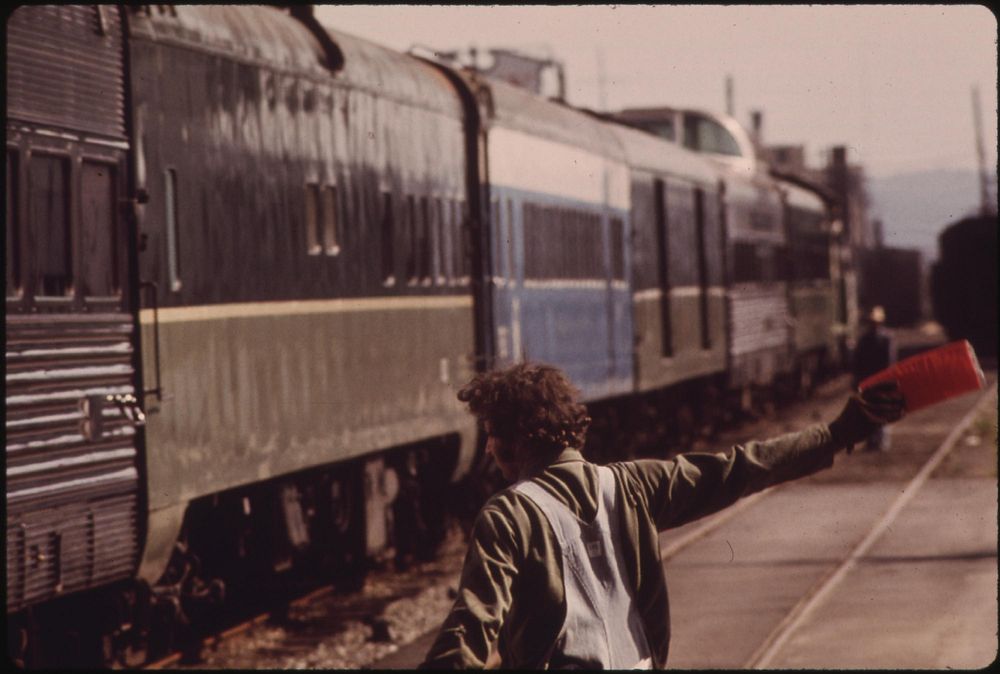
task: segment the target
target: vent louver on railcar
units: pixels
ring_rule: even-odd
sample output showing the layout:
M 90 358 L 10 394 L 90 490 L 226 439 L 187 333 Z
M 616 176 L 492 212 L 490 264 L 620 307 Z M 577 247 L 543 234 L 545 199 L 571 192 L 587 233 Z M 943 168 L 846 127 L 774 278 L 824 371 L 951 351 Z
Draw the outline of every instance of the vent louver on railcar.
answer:
M 81 129 L 119 139 L 125 139 L 125 112 L 122 32 L 119 12 L 92 6 L 21 6 L 8 17 L 6 34 L 7 58 L 7 118 L 70 129 Z
M 90 409 L 80 401 L 105 401 L 110 396 L 135 394 L 133 365 L 132 318 L 129 314 L 8 316 L 6 344 L 6 417 L 7 611 L 14 611 L 46 598 L 131 576 L 138 559 L 138 494 L 139 480 L 134 424 L 113 402 Z M 99 423 L 92 424 L 94 415 L 100 415 Z

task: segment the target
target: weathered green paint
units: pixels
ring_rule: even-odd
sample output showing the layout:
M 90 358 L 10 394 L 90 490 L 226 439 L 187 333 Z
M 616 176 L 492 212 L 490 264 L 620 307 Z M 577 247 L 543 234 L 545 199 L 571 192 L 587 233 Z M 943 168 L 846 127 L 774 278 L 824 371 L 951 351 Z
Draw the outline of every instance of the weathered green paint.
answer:
M 695 295 L 671 297 L 671 325 L 673 336 L 673 356 L 665 359 L 662 353 L 661 299 L 657 296 L 638 296 L 633 303 L 635 315 L 637 373 L 636 382 L 639 391 L 646 391 L 674 384 L 682 381 L 723 371 L 725 367 L 726 349 L 725 320 L 725 299 L 721 292 L 709 294 L 709 331 L 711 342 L 709 349 L 702 349 L 699 313 L 699 297 Z
M 141 561 L 137 573 L 138 577 L 152 585 L 156 583 L 165 571 L 175 547 L 176 541 L 181 529 L 187 503 L 180 503 L 168 507 L 149 511 L 147 519 L 147 533 Z
M 461 299 L 445 306 L 353 310 L 349 307 L 325 313 L 241 316 L 194 320 L 160 320 L 160 332 L 163 402 L 146 401 L 159 411 L 149 414 L 147 429 L 150 509 L 155 510 L 225 489 L 431 437 L 459 432 L 467 439 L 474 436 L 473 422 L 454 395 L 473 373 L 468 358 L 473 350 L 471 300 Z M 145 371 L 154 372 L 153 349 L 144 349 Z M 143 344 L 152 345 L 152 325 L 143 321 Z

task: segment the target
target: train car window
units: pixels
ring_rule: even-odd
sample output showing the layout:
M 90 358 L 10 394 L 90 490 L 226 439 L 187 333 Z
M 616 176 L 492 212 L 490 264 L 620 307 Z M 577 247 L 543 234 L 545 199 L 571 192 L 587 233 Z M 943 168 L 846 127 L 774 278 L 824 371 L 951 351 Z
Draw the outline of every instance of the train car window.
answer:
M 445 234 L 445 274 L 450 286 L 456 285 L 459 272 L 458 265 L 458 250 L 459 244 L 458 233 L 455 224 L 457 217 L 455 213 L 455 201 L 451 199 L 445 199 L 443 205 L 443 223 Z
M 668 266 L 670 275 L 669 281 L 672 287 L 690 287 L 698 285 L 698 266 L 696 220 L 696 195 L 693 187 L 689 184 L 671 183 L 666 186 L 666 207 L 669 224 L 668 233 L 669 241 L 668 250 L 670 257 Z
M 769 245 L 762 245 L 758 247 L 758 255 L 760 260 L 761 280 L 767 282 L 772 282 L 781 280 L 781 273 L 779 267 L 779 259 L 778 252 L 775 246 Z
M 371 178 L 365 178 L 355 175 L 349 183 L 346 178 L 338 187 L 337 197 L 338 201 L 337 216 L 335 231 L 337 239 L 337 246 L 342 250 L 348 249 L 351 244 L 351 236 L 368 231 L 368 223 L 370 218 L 373 183 Z
M 701 339 L 702 349 L 711 349 L 711 341 L 708 320 L 708 272 L 706 250 L 706 235 L 705 198 L 704 191 L 700 188 L 695 188 L 695 208 L 696 250 L 698 270 L 699 300 Z
M 319 221 L 320 198 L 319 195 L 319 185 L 314 183 L 310 183 L 305 186 L 305 227 L 307 247 L 307 253 L 310 255 L 319 255 L 322 251 L 322 247 L 320 242 Z
M 445 233 L 443 221 L 443 200 L 439 197 L 435 197 L 431 203 L 431 225 L 433 258 L 432 263 L 432 272 L 437 286 L 442 286 L 446 284 L 445 267 L 445 261 L 447 257 L 445 251 Z
M 625 280 L 625 262 L 624 258 L 625 250 L 625 230 L 622 218 L 611 218 L 611 229 L 610 233 L 611 239 L 612 267 L 612 278 L 618 280 Z
M 179 230 L 177 176 L 175 169 L 166 169 L 165 174 L 165 188 L 166 232 L 169 281 L 171 291 L 177 292 L 182 288 L 179 250 L 180 246 Z
M 761 271 L 757 253 L 756 245 L 745 242 L 736 242 L 733 247 L 733 280 L 737 283 L 754 282 L 761 279 Z
M 591 255 L 594 251 L 588 247 L 586 227 L 589 219 L 586 214 L 570 210 L 566 210 L 563 222 L 568 229 L 567 235 L 574 241 L 571 266 L 567 267 L 563 265 L 564 272 L 562 276 L 569 278 L 583 278 L 587 276 L 586 272 L 591 263 Z M 603 252 L 603 244 L 597 250 Z
M 34 235 L 29 247 L 33 252 L 33 267 L 36 280 L 35 296 L 62 297 L 72 293 L 72 264 L 69 197 L 70 162 L 68 158 L 36 154 L 31 157 L 29 164 L 29 215 L 28 230 Z
M 418 214 L 418 273 L 420 284 L 424 286 L 432 285 L 432 245 L 429 199 L 424 195 L 420 199 L 420 206 Z
M 6 298 L 19 297 L 21 290 L 20 241 L 20 223 L 18 217 L 19 176 L 18 172 L 19 162 L 16 150 L 8 150 L 6 160 L 5 198 L 6 206 L 5 229 L 6 254 L 5 258 L 6 266 Z
M 417 281 L 416 223 L 416 210 L 415 197 L 409 194 L 405 200 L 403 227 L 403 232 L 405 240 L 405 249 L 406 253 L 405 268 L 405 275 L 408 285 L 415 285 Z
M 577 265 L 577 242 L 574 230 L 569 222 L 570 214 L 567 210 L 559 208 L 547 208 L 532 204 L 526 221 L 530 229 L 530 237 L 532 252 L 529 272 L 526 268 L 526 274 L 533 278 L 567 278 Z M 549 251 L 549 241 L 558 241 L 560 245 Z
M 526 278 L 541 280 L 553 279 L 576 280 L 605 278 L 604 246 L 601 218 L 596 214 L 579 210 L 528 203 L 523 206 L 524 253 L 525 257 L 524 272 Z
M 722 228 L 722 219 L 723 215 L 718 192 L 707 192 L 704 211 L 705 221 L 705 249 L 707 272 L 708 286 L 716 286 L 724 283 Z
M 526 203 L 523 207 L 523 212 L 525 247 L 525 278 L 536 278 L 538 274 L 544 271 L 545 267 L 544 262 L 538 259 L 542 256 L 541 246 L 542 240 L 539 219 L 537 212 L 538 207 L 532 203 Z M 570 241 L 563 241 L 564 250 L 569 249 Z
M 672 320 L 669 272 L 669 241 L 667 223 L 666 185 L 662 179 L 656 179 L 654 185 L 654 211 L 655 215 L 658 277 L 661 294 L 660 306 L 661 322 L 661 357 L 668 358 L 673 355 Z
M 456 243 L 453 230 L 452 221 L 453 201 L 449 199 L 442 199 L 439 203 L 439 210 L 442 233 L 442 261 L 444 281 L 448 285 L 454 285 L 455 279 L 455 254 L 454 250 Z
M 492 238 L 492 270 L 494 275 L 498 275 L 502 262 L 502 248 L 501 246 L 502 236 L 500 214 L 500 202 L 497 197 L 493 197 L 490 202 L 490 226 Z
M 336 185 L 326 185 L 322 193 L 322 201 L 321 214 L 323 226 L 323 244 L 327 255 L 335 256 L 339 254 L 341 248 L 340 244 L 338 202 L 338 193 Z
M 465 200 L 457 200 L 452 203 L 453 209 L 453 225 L 456 262 L 456 272 L 458 284 L 464 286 L 470 282 L 470 267 L 467 252 L 470 248 L 468 239 L 469 231 L 465 224 L 467 217 L 467 208 Z
M 507 278 L 513 280 L 515 276 L 514 250 L 514 205 L 512 199 L 506 199 L 506 238 L 507 260 Z
M 119 293 L 117 241 L 118 220 L 116 216 L 117 192 L 117 178 L 115 165 L 87 161 L 82 163 L 81 180 L 81 195 L 82 199 L 80 240 L 81 244 L 80 267 L 80 281 L 83 295 L 89 297 L 112 297 Z
M 790 207 L 789 212 L 790 223 L 789 232 L 790 265 L 789 272 L 791 280 L 830 279 L 829 239 L 823 228 L 823 214 Z
M 741 156 L 741 152 L 738 144 L 734 137 L 723 126 L 711 119 L 694 115 L 686 115 L 684 119 L 684 146 L 697 151 L 714 153 L 732 156 Z
M 390 286 L 395 285 L 394 228 L 393 200 L 391 192 L 385 191 L 382 194 L 382 215 L 380 231 L 381 235 L 381 266 L 383 285 Z
M 733 248 L 733 278 L 735 283 L 748 282 L 774 282 L 783 280 L 780 263 L 781 255 L 778 247 L 772 244 L 756 244 L 745 242 L 737 242 Z
M 586 253 L 583 233 L 584 219 L 581 214 L 565 209 L 557 209 L 553 212 L 542 207 L 536 217 L 535 228 L 539 235 L 539 249 L 542 254 L 540 259 L 536 258 L 534 276 L 541 278 L 562 278 L 571 279 L 580 278 L 586 266 Z M 554 264 L 546 265 L 545 258 L 554 258 Z M 556 227 L 554 231 L 549 231 L 549 219 Z M 563 241 L 567 243 L 565 249 L 556 244 Z
M 637 123 L 636 126 L 665 139 L 671 141 L 675 141 L 675 131 L 674 124 L 672 119 L 659 120 Z

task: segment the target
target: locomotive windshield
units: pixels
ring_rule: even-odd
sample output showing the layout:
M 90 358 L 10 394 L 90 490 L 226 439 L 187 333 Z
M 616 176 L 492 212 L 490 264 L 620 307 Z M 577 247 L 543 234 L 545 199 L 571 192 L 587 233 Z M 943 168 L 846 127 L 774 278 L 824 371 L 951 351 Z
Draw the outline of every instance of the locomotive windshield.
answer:
M 684 146 L 695 151 L 713 153 L 734 156 L 742 156 L 739 145 L 733 135 L 719 123 L 706 117 L 689 113 L 684 116 L 684 135 L 683 142 Z
M 647 131 L 670 141 L 676 141 L 675 127 L 672 119 L 658 120 L 638 123 L 638 126 Z

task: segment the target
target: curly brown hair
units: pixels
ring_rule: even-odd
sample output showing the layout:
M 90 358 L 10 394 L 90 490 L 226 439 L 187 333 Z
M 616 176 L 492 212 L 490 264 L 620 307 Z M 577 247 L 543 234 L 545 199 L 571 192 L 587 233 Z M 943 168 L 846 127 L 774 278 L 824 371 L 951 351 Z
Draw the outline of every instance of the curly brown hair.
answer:
M 531 452 L 537 455 L 557 454 L 567 447 L 582 448 L 591 419 L 584 404 L 579 401 L 579 393 L 562 371 L 551 365 L 532 363 L 520 363 L 505 369 L 481 373 L 459 391 L 458 399 L 468 404 L 470 411 L 482 422 L 489 422 L 494 435 L 506 442 L 517 440 L 525 441 Z

